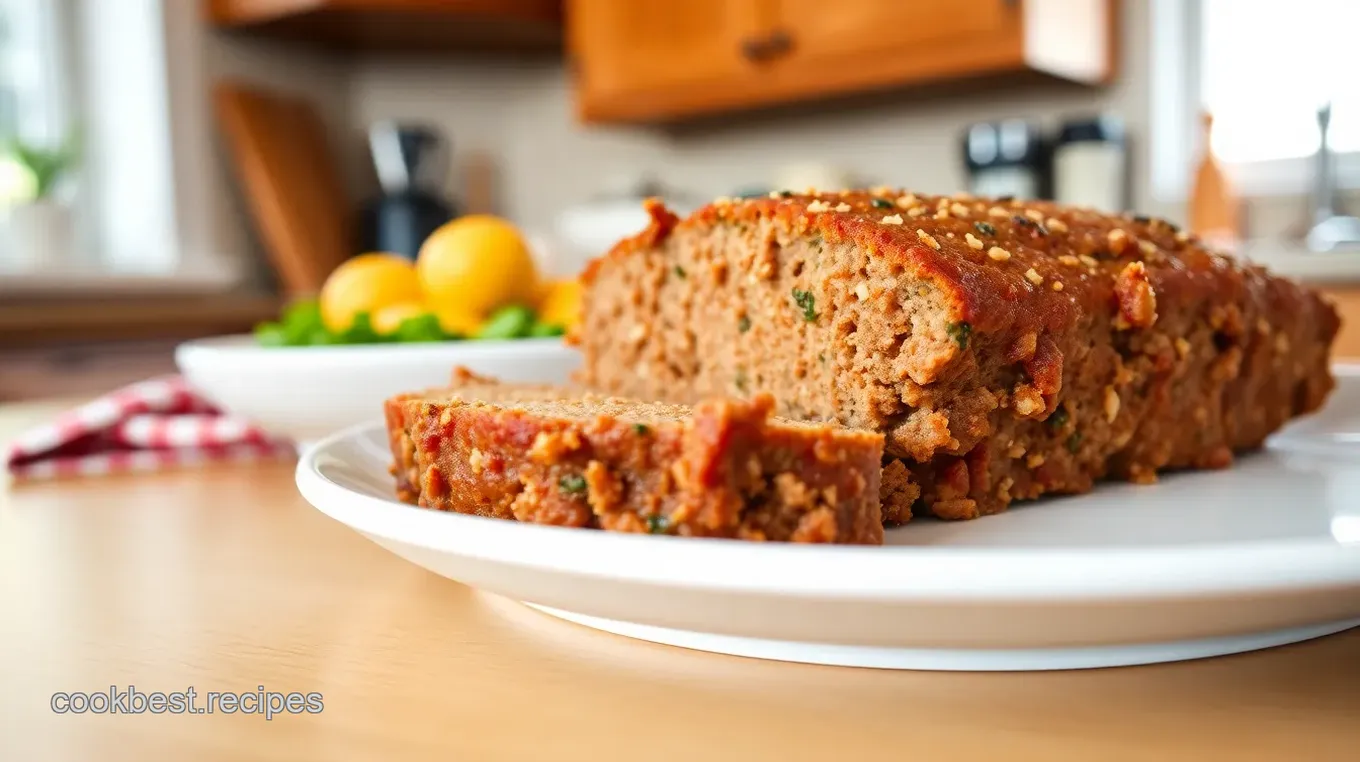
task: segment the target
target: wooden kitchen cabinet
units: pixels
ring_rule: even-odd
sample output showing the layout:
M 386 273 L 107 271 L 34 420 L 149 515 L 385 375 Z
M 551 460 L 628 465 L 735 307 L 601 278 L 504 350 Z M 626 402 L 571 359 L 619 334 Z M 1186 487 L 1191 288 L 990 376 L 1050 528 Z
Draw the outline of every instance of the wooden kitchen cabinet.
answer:
M 577 79 L 588 115 L 598 107 L 602 116 L 617 113 L 646 114 L 669 112 L 679 106 L 682 110 L 699 111 L 714 103 L 740 104 L 740 92 L 730 91 L 730 85 L 749 76 L 751 64 L 744 53 L 744 46 L 757 39 L 768 24 L 760 15 L 760 4 L 743 0 L 689 0 L 683 3 L 607 0 L 579 0 L 568 7 L 569 44 L 576 53 Z
M 903 50 L 924 51 L 936 46 L 945 47 L 967 39 L 971 55 L 977 55 L 973 48 L 996 44 L 1004 40 L 1016 15 L 1016 5 L 995 0 L 907 0 L 903 2 L 885 2 L 881 0 L 845 0 L 831 4 L 821 0 L 777 0 L 779 26 L 796 39 L 800 62 L 819 65 L 862 65 L 871 57 L 899 57 Z M 922 60 L 926 56 L 911 56 Z
M 589 122 L 658 122 L 875 90 L 1035 72 L 1088 84 L 1100 84 L 1113 76 L 1114 0 L 710 0 L 682 3 L 640 2 L 634 0 L 568 0 L 568 48 L 575 64 L 578 112 Z
M 452 52 L 499 51 L 523 53 L 560 50 L 562 34 L 562 0 L 202 0 L 205 18 L 216 28 L 292 40 L 343 50 L 367 50 Z

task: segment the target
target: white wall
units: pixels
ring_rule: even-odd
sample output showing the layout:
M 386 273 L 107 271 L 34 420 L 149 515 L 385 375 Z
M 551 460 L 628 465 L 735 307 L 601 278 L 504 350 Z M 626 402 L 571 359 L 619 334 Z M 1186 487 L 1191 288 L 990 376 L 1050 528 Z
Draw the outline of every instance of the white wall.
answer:
M 1119 82 L 1097 90 L 1057 84 L 1028 85 L 1005 89 L 974 89 L 953 96 L 931 96 L 927 101 L 910 94 L 886 94 L 873 99 L 873 105 L 807 107 L 795 115 L 732 117 L 721 124 L 670 131 L 653 128 L 582 127 L 574 119 L 568 76 L 562 64 L 370 58 L 352 66 L 348 101 L 352 126 L 358 130 L 376 119 L 393 118 L 430 122 L 445 130 L 458 152 L 487 151 L 498 161 L 506 215 L 534 229 L 548 229 L 557 210 L 590 197 L 610 174 L 648 170 L 670 185 L 703 198 L 733 193 L 741 187 L 771 181 L 782 164 L 812 160 L 833 163 L 872 183 L 882 182 L 924 191 L 956 191 L 965 185 L 959 142 L 961 130 L 972 121 L 1028 116 L 1050 125 L 1063 118 L 1109 111 L 1123 118 L 1134 140 L 1134 205 L 1151 210 L 1142 141 L 1148 126 L 1147 3 L 1125 1 Z

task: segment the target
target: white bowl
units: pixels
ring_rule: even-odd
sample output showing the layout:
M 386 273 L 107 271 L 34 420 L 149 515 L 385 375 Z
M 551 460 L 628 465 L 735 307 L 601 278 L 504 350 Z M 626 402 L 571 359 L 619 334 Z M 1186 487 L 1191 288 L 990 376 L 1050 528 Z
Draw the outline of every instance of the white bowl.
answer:
M 312 441 L 349 426 L 382 419 L 382 401 L 396 393 L 447 385 L 453 367 L 461 365 L 477 373 L 508 381 L 565 383 L 579 363 L 579 355 L 558 338 L 429 343 L 302 347 L 260 347 L 251 336 L 228 336 L 186 342 L 176 349 L 176 363 L 188 381 L 224 410 L 255 422 L 273 433 L 302 442 Z

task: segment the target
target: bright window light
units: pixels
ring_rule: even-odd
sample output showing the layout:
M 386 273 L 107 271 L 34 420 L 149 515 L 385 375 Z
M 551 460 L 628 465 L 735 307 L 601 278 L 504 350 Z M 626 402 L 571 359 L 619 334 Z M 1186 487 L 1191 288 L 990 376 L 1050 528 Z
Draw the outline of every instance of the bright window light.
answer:
M 1201 65 L 1203 105 L 1215 116 L 1213 142 L 1215 154 L 1228 163 L 1241 163 L 1305 157 L 1314 154 L 1318 147 L 1317 109 L 1328 101 L 1333 104 L 1329 143 L 1336 152 L 1360 151 L 1360 84 L 1356 83 L 1354 62 L 1360 42 L 1355 33 L 1360 27 L 1360 1 L 1344 0 L 1203 0 Z

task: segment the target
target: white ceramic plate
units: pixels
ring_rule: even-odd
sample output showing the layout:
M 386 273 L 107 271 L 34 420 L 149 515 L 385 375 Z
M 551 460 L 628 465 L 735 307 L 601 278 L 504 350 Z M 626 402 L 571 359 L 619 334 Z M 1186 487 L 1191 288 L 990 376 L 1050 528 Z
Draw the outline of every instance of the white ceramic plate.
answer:
M 568 620 L 638 638 L 731 654 L 827 664 L 926 669 L 993 670 L 1079 668 L 1168 661 L 1244 651 L 1316 637 L 1360 624 L 1360 411 L 1360 372 L 1351 367 L 1326 412 L 1289 427 L 1265 451 L 1242 457 L 1232 470 L 1171 474 L 1154 487 L 1107 483 L 1089 495 L 1036 501 L 997 516 L 961 523 L 920 521 L 887 532 L 887 547 L 807 546 L 628 535 L 531 525 L 417 509 L 393 501 L 384 432 L 370 425 L 329 438 L 306 454 L 296 470 L 300 492 L 316 507 L 395 553 L 444 576 L 522 601 Z
M 579 354 L 558 339 L 536 339 L 278 348 L 259 346 L 251 336 L 228 336 L 186 342 L 176 349 L 176 363 L 189 382 L 229 412 L 250 419 L 274 433 L 305 443 L 363 422 L 382 420 L 382 400 L 405 391 L 446 385 L 455 364 L 506 381 L 564 384 L 579 363 Z

